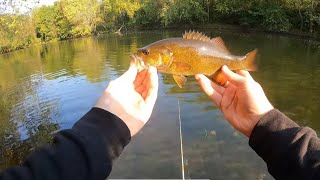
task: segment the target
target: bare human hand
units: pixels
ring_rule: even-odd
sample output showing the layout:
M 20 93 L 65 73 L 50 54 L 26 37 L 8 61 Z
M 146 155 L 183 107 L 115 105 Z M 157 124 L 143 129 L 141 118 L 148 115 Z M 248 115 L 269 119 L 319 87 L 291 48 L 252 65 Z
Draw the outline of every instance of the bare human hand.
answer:
M 138 73 L 137 68 L 132 62 L 129 69 L 129 70 L 122 75 L 118 78 L 110 82 L 103 94 L 98 101 L 96 107 L 101 108 L 110 112 L 122 119 L 128 127 L 131 133 L 131 136 L 135 135 L 144 125 L 149 119 L 151 115 L 157 98 L 158 90 L 158 77 L 156 68 L 151 67 L 142 71 Z
M 220 109 L 223 113 L 225 117 L 232 126 L 241 132 L 248 137 L 250 137 L 251 133 L 255 126 L 258 122 L 265 114 L 273 109 L 273 107 L 267 98 L 261 86 L 256 82 L 254 80 L 248 72 L 243 70 L 237 71 L 237 74 L 229 70 L 227 66 L 222 66 L 222 72 L 224 76 L 228 82 L 225 87 L 220 86 L 210 81 L 206 76 L 199 74 L 195 76 L 195 77 L 203 90 L 212 100 Z

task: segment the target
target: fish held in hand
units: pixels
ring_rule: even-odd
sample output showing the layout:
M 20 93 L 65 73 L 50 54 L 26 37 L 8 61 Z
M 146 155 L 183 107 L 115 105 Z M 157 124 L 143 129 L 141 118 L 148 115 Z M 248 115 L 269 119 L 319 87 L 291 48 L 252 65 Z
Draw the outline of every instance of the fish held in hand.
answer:
M 220 37 L 211 38 L 199 32 L 190 31 L 183 34 L 183 38 L 170 38 L 158 41 L 147 46 L 139 49 L 136 53 L 131 56 L 139 70 L 152 66 L 156 67 L 160 73 L 172 74 L 174 79 L 180 88 L 184 86 L 187 80 L 185 76 L 192 76 L 196 74 L 203 74 L 209 76 L 210 79 L 222 86 L 226 84 L 226 81 L 221 74 L 221 67 L 226 64 L 230 70 L 241 70 L 254 71 L 256 70 L 255 59 L 257 53 L 257 49 L 256 49 L 244 56 L 236 56 L 231 54 Z

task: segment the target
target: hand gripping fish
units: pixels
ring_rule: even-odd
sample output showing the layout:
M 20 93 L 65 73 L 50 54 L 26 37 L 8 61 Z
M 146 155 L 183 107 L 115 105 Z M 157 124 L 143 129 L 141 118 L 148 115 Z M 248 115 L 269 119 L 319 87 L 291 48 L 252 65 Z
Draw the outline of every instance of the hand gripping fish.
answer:
M 153 66 L 157 68 L 160 73 L 172 74 L 174 79 L 181 89 L 187 81 L 186 76 L 191 76 L 197 74 L 203 74 L 209 76 L 210 79 L 223 86 L 227 82 L 220 73 L 220 69 L 223 65 L 227 65 L 232 70 L 245 70 L 252 71 L 256 70 L 255 59 L 257 53 L 256 49 L 244 56 L 236 56 L 231 54 L 226 47 L 223 41 L 220 37 L 210 38 L 199 32 L 190 31 L 183 34 L 183 38 L 171 38 L 158 41 L 140 49 L 134 54 L 131 57 L 140 71 L 149 66 Z

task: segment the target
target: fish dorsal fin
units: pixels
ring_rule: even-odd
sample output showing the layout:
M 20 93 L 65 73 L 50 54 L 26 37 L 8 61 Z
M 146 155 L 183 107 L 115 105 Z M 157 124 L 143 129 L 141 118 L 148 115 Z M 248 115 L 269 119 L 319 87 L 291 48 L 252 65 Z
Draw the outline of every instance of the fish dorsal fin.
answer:
M 188 33 L 187 31 L 183 34 L 183 38 L 188 39 L 194 40 L 198 40 L 206 42 L 210 42 L 212 43 L 222 52 L 230 55 L 231 54 L 230 52 L 226 47 L 224 42 L 221 37 L 212 38 L 212 39 L 204 34 L 200 32 L 192 31 L 190 30 Z
M 187 31 L 183 34 L 183 38 L 187 39 L 198 40 L 207 42 L 211 41 L 211 38 L 200 32 L 192 31 L 190 30 L 188 33 Z
M 210 43 L 211 42 L 216 45 L 219 49 L 221 51 L 225 53 L 230 55 L 231 54 L 229 50 L 227 49 L 223 40 L 221 37 L 218 37 L 211 39 Z

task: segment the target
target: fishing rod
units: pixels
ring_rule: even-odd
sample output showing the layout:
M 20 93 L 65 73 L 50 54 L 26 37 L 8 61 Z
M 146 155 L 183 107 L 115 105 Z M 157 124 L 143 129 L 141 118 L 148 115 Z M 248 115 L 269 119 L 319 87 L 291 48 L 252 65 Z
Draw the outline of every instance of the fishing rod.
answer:
M 182 179 L 185 180 L 184 162 L 183 146 L 182 128 L 181 117 L 180 99 L 178 97 L 178 113 L 179 125 L 180 141 L 180 145 L 181 157 L 181 161 L 182 175 Z

